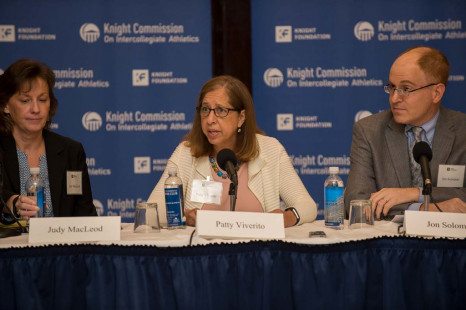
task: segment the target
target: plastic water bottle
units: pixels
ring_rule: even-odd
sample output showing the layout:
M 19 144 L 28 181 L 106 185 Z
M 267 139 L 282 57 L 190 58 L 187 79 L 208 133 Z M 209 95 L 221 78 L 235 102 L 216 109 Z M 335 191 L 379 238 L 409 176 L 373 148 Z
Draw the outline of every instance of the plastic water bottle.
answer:
M 25 187 L 26 192 L 27 196 L 31 197 L 35 200 L 37 205 L 39 209 L 35 217 L 43 217 L 45 208 L 45 196 L 44 191 L 45 187 L 45 183 L 39 175 L 40 171 L 39 166 L 34 168 L 30 168 L 31 175 L 26 182 Z
M 339 167 L 329 167 L 329 171 L 330 175 L 325 181 L 324 186 L 324 210 L 325 226 L 330 228 L 339 229 L 344 229 L 344 200 L 343 196 L 344 192 L 344 185 L 342 180 L 339 175 Z
M 168 171 L 169 176 L 166 180 L 164 184 L 166 209 L 167 219 L 167 223 L 168 229 L 185 228 L 186 226 L 186 218 L 184 212 L 184 206 L 183 187 L 182 180 L 177 176 L 177 172 L 176 168 L 169 168 Z

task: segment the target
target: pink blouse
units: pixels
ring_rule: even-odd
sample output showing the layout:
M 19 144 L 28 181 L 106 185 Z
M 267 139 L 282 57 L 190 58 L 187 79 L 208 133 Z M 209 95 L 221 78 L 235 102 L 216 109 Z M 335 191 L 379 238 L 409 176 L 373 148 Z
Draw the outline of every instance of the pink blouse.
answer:
M 264 209 L 261 205 L 259 201 L 249 188 L 248 185 L 248 163 L 242 163 L 238 171 L 238 180 L 237 199 L 236 204 L 235 211 L 252 212 L 264 212 Z M 216 174 L 212 167 L 213 180 L 222 183 L 223 189 L 221 201 L 221 205 L 211 204 L 205 203 L 202 208 L 204 210 L 230 211 L 230 203 L 229 188 L 231 182 L 229 178 L 224 179 Z M 221 171 L 225 174 L 227 172 Z

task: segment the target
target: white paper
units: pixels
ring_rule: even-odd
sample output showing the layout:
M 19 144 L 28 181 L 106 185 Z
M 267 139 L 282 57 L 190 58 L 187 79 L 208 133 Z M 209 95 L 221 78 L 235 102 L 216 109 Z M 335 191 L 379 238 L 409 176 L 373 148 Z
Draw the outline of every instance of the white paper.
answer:
M 220 182 L 205 180 L 200 180 L 196 179 L 198 180 L 193 180 L 191 194 L 191 198 L 190 196 L 191 201 L 196 202 L 214 204 L 221 205 L 221 200 L 223 189 L 222 183 Z

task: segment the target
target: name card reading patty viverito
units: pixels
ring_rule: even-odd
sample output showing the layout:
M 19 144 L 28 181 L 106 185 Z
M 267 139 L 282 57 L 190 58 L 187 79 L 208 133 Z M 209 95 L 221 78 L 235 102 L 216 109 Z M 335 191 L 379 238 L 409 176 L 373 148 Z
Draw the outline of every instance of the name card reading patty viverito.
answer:
M 31 218 L 29 224 L 29 243 L 59 243 L 74 242 L 97 241 L 113 241 L 120 240 L 121 224 L 121 216 L 104 216 L 102 217 L 58 217 L 36 218 Z
M 414 211 L 406 210 L 404 216 L 404 224 L 407 235 L 428 236 L 462 238 L 466 238 L 466 214 L 455 213 Z
M 207 239 L 216 238 L 233 239 L 237 238 L 260 239 L 285 239 L 284 222 L 283 215 L 279 213 L 242 212 L 217 211 L 205 210 L 200 210 L 197 212 L 196 227 L 198 236 Z

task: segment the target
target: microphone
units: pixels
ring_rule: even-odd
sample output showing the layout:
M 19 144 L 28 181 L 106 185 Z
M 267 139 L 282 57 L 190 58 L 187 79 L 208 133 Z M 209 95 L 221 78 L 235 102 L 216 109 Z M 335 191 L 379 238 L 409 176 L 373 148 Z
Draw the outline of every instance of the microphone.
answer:
M 217 161 L 220 168 L 228 173 L 228 177 L 229 177 L 233 184 L 238 185 L 237 170 L 236 172 L 237 159 L 235 153 L 230 149 L 222 149 L 217 155 Z
M 236 200 L 238 183 L 238 179 L 236 170 L 235 166 L 237 165 L 237 159 L 235 153 L 230 149 L 222 149 L 217 155 L 217 162 L 219 166 L 222 170 L 227 171 L 229 177 L 231 181 L 230 186 L 229 192 L 230 198 L 230 211 L 235 211 Z
M 424 182 L 423 193 L 425 195 L 431 194 L 432 189 L 431 174 L 430 169 L 429 162 L 432 158 L 432 151 L 429 145 L 425 141 L 420 141 L 415 144 L 413 150 L 413 157 L 417 163 L 419 163 L 421 167 L 421 171 Z

